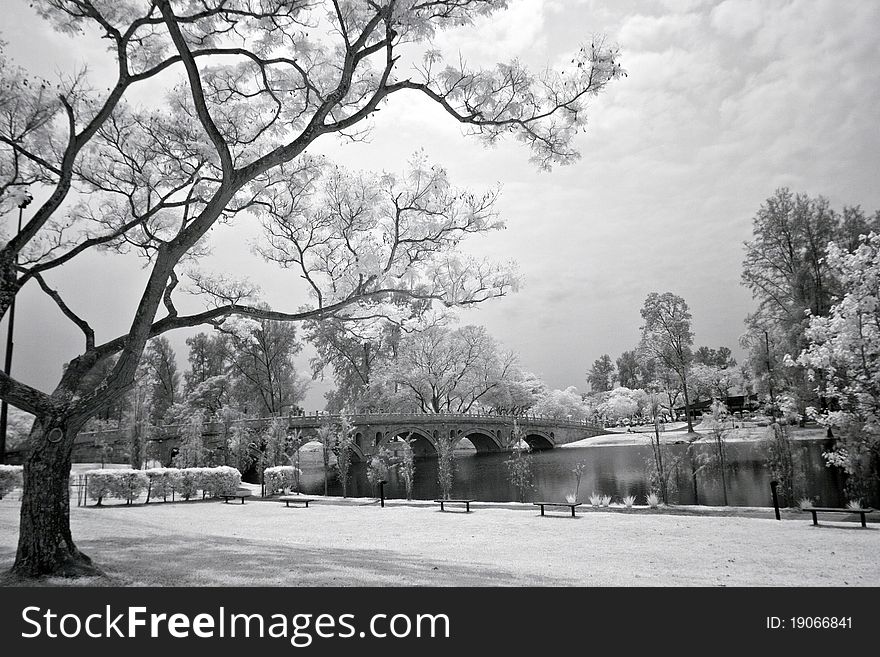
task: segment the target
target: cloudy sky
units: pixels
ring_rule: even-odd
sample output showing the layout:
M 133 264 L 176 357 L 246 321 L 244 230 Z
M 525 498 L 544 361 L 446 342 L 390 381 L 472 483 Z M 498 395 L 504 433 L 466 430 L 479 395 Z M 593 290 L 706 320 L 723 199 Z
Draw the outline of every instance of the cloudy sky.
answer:
M 462 314 L 461 322 L 481 324 L 520 356 L 522 366 L 543 377 L 550 386 L 586 388 L 585 373 L 595 358 L 633 347 L 638 340 L 641 304 L 650 291 L 672 291 L 686 298 L 692 311 L 697 344 L 736 347 L 752 299 L 739 284 L 743 241 L 750 238 L 752 217 L 760 204 L 780 186 L 829 198 L 835 208 L 857 204 L 870 211 L 880 208 L 880 132 L 877 101 L 880 96 L 880 4 L 874 0 L 644 0 L 513 0 L 509 10 L 470 28 L 441 36 L 437 45 L 447 53 L 461 52 L 473 64 L 520 58 L 533 66 L 565 65 L 581 43 L 601 32 L 620 46 L 628 75 L 592 102 L 589 127 L 576 144 L 584 158 L 570 166 L 541 173 L 528 163 L 528 153 L 514 142 L 489 149 L 461 136 L 459 127 L 418 97 L 397 97 L 377 115 L 370 144 L 324 146 L 330 155 L 352 167 L 401 171 L 408 156 L 419 147 L 447 168 L 454 183 L 480 189 L 502 183 L 501 211 L 508 229 L 468 245 L 471 252 L 518 261 L 525 283 L 520 293 Z M 33 14 L 26 0 L 3 0 L 0 34 L 17 62 L 45 76 L 78 63 L 88 63 L 98 76 L 107 67 L 99 40 L 84 44 L 53 32 Z M 35 291 L 19 297 L 14 371 L 24 380 L 48 389 L 57 381 L 62 362 L 76 353 L 80 338 Z M 76 308 L 99 307 L 99 339 L 125 329 L 143 273 L 114 258 L 98 255 L 76 266 L 57 281 Z M 217 234 L 213 262 L 235 266 L 263 284 L 269 299 L 288 300 L 292 283 L 247 253 L 248 225 Z M 315 383 L 305 406 L 320 408 L 326 384 Z M 171 336 L 183 358 L 183 334 Z

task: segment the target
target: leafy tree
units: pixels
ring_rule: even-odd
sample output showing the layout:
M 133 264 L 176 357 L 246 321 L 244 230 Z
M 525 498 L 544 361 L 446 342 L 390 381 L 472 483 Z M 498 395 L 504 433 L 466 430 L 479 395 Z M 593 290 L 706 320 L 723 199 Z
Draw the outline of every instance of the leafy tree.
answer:
M 404 407 L 429 413 L 452 412 L 463 413 L 490 403 L 490 394 L 508 381 L 519 379 L 515 354 L 501 350 L 500 346 L 482 327 L 468 326 L 453 330 L 440 326 L 432 326 L 427 329 L 403 336 L 400 341 L 395 359 L 387 364 L 380 376 L 387 398 L 394 399 Z
M 205 465 L 206 458 L 204 440 L 202 431 L 203 425 L 203 416 L 199 413 L 193 413 L 182 430 L 179 451 L 172 461 L 175 467 L 182 468 L 201 467 Z
M 700 364 L 721 369 L 727 369 L 735 367 L 737 363 L 733 357 L 730 349 L 723 346 L 717 349 L 701 346 L 695 351 L 693 360 L 695 364 Z
M 562 420 L 583 421 L 587 415 L 587 408 L 576 388 L 572 386 L 564 390 L 547 390 L 537 401 L 530 411 L 537 415 Z
M 354 438 L 355 428 L 350 419 L 347 415 L 343 413 L 339 424 L 335 430 L 333 452 L 336 458 L 336 468 L 342 488 L 343 497 L 347 497 L 349 478 L 353 455 L 352 450 L 354 443 Z
M 381 481 L 387 481 L 390 471 L 391 457 L 391 453 L 385 446 L 371 456 L 367 469 L 367 478 L 374 491 Z
M 628 388 L 618 387 L 610 391 L 605 399 L 597 408 L 598 413 L 605 418 L 616 420 L 620 420 L 626 418 L 631 418 L 642 411 L 646 403 L 646 393 L 642 390 L 632 390 Z
M 640 312 L 645 324 L 641 327 L 642 335 L 639 349 L 648 359 L 653 360 L 677 376 L 684 400 L 688 431 L 692 433 L 693 428 L 688 390 L 688 375 L 693 356 L 691 349 L 693 342 L 693 334 L 691 330 L 691 316 L 687 304 L 683 298 L 668 292 L 661 294 L 655 292 L 648 295 Z
M 313 377 L 321 376 L 328 367 L 332 370 L 336 385 L 331 401 L 328 396 L 328 410 L 339 411 L 344 407 L 372 410 L 372 401 L 367 397 L 374 371 L 393 354 L 399 337 L 399 329 L 389 321 L 365 331 L 363 325 L 332 319 L 319 322 L 306 323 L 307 337 L 318 353 L 310 362 Z
M 152 381 L 151 400 L 151 405 L 149 417 L 151 424 L 158 425 L 162 422 L 169 408 L 180 400 L 179 390 L 180 382 L 180 376 L 178 372 L 175 352 L 167 338 L 160 336 L 152 340 L 148 343 L 144 353 L 144 360 Z
M 808 344 L 798 358 L 798 364 L 806 369 L 811 379 L 818 384 L 817 392 L 833 403 L 834 410 L 827 410 L 819 415 L 821 422 L 834 429 L 838 444 L 826 457 L 829 464 L 841 467 L 847 475 L 847 492 L 852 499 L 866 500 L 871 489 L 875 489 L 880 481 L 880 232 L 861 237 L 858 247 L 849 252 L 833 243 L 828 246 L 826 264 L 840 282 L 842 293 L 830 310 L 827 317 L 811 316 L 806 333 Z
M 588 373 L 588 381 L 593 392 L 602 392 L 609 391 L 613 388 L 615 379 L 615 368 L 614 363 L 608 354 L 604 354 L 599 358 L 595 360 L 592 367 Z
M 541 168 L 568 162 L 578 156 L 571 141 L 587 120 L 586 102 L 623 74 L 616 51 L 597 39 L 579 52 L 565 73 L 530 74 L 518 61 L 483 71 L 465 66 L 463 57 L 447 63 L 431 44 L 436 33 L 506 7 L 505 0 L 369 3 L 206 0 L 193 6 L 161 0 L 146 4 L 132 0 L 38 1 L 40 14 L 59 30 L 83 38 L 100 32 L 116 65 L 112 80 L 90 79 L 87 73 L 60 80 L 57 87 L 37 83 L 19 68 L 3 63 L 0 133 L 0 191 L 34 182 L 46 192 L 21 231 L 0 247 L 0 317 L 21 289 L 33 279 L 83 335 L 83 351 L 69 362 L 51 394 L 0 374 L 0 398 L 36 417 L 25 468 L 18 550 L 13 569 L 23 575 L 94 573 L 95 569 L 73 542 L 66 503 L 71 444 L 91 416 L 126 395 L 148 340 L 175 329 L 222 322 L 233 315 L 294 322 L 339 314 L 352 317 L 393 293 L 455 305 L 477 303 L 508 292 L 513 281 L 505 268 L 463 257 L 455 247 L 463 236 L 496 228 L 493 212 L 494 194 L 475 195 L 449 187 L 443 173 L 414 207 L 394 205 L 432 174 L 429 164 L 416 160 L 405 178 L 352 173 L 310 154 L 330 134 L 358 138 L 367 120 L 382 104 L 404 93 L 422 96 L 490 144 L 508 134 L 525 143 Z M 73 310 L 53 286 L 81 254 L 99 249 L 141 256 L 147 272 L 126 332 L 100 343 L 84 309 Z M 266 232 L 258 251 L 266 259 L 294 272 L 310 287 L 311 303 L 295 311 L 266 310 L 255 303 L 259 291 L 249 282 L 203 272 L 194 266 L 207 251 L 209 232 L 245 212 L 257 215 Z M 175 301 L 183 268 L 190 269 L 191 289 L 209 300 L 206 311 L 180 313 Z M 105 378 L 81 395 L 82 383 L 95 366 L 111 356 L 117 361 Z M 144 81 L 152 82 L 150 105 L 139 104 L 133 94 Z M 401 50 L 419 64 L 407 74 L 399 69 Z
M 259 319 L 252 320 L 245 330 L 234 331 L 229 327 L 220 331 L 228 331 L 229 338 L 225 343 L 228 349 L 227 359 L 234 382 L 234 394 L 239 409 L 246 415 L 262 417 L 284 413 L 297 408 L 307 392 L 308 382 L 298 374 L 293 359 L 303 348 L 296 338 L 296 325 L 284 322 Z M 235 325 L 240 330 L 242 322 Z
M 740 375 L 736 369 L 698 363 L 692 366 L 689 379 L 694 393 L 694 399 L 709 398 L 724 400 L 729 396 L 731 392 L 740 382 Z
M 640 376 L 639 361 L 636 350 L 629 350 L 624 352 L 617 358 L 616 363 L 618 376 L 618 380 L 621 386 L 633 389 L 641 387 L 642 382 Z
M 226 375 L 228 371 L 227 355 L 228 356 L 227 338 L 225 334 L 210 335 L 203 332 L 191 337 L 186 340 L 189 351 L 187 356 L 190 369 L 184 374 L 185 384 L 185 392 L 188 396 L 201 384 L 215 377 Z
M 807 312 L 812 317 L 827 316 L 841 284 L 825 257 L 828 243 L 839 239 L 847 246 L 856 246 L 859 234 L 867 234 L 871 229 L 880 231 L 880 212 L 869 218 L 857 207 L 845 207 L 842 214 L 832 209 L 827 198 L 792 193 L 788 188 L 781 188 L 760 207 L 753 220 L 753 239 L 746 243 L 742 280 L 758 303 L 757 311 L 746 319 L 747 333 L 743 343 L 749 349 L 754 371 L 761 376 L 761 391 L 772 396 L 784 392 L 794 396 L 802 413 L 806 406 L 817 401 L 802 366 L 782 368 L 782 361 L 787 355 L 795 359 L 806 345 Z

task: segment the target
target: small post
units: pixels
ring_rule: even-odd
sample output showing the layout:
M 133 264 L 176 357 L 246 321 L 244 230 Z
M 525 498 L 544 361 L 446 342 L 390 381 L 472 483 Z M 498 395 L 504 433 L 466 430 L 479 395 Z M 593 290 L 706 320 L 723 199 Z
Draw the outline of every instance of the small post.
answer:
M 383 509 L 385 505 L 384 485 L 387 483 L 385 480 L 381 480 L 378 482 L 380 491 L 380 504 Z
M 770 482 L 771 488 L 773 501 L 775 512 L 775 516 L 777 520 L 781 520 L 780 513 L 778 497 L 777 488 L 779 483 L 777 480 L 773 480 Z

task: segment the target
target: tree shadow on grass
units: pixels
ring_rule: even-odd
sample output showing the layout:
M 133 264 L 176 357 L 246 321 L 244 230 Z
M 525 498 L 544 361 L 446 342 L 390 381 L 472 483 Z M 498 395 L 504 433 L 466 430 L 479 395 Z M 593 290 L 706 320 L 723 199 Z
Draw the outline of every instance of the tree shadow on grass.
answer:
M 263 541 L 211 536 L 205 541 L 192 537 L 162 537 L 151 543 L 148 539 L 109 537 L 98 540 L 79 540 L 78 547 L 95 560 L 108 576 L 107 581 L 68 582 L 72 584 L 123 586 L 484 586 L 562 585 L 566 582 L 525 577 L 501 568 L 450 561 L 437 562 L 389 550 L 372 550 L 273 545 Z M 0 580 L 2 586 L 34 585 L 65 585 L 67 581 L 53 578 L 39 582 L 22 581 L 5 574 Z M 0 552 L 0 568 L 8 572 L 15 554 L 3 548 Z

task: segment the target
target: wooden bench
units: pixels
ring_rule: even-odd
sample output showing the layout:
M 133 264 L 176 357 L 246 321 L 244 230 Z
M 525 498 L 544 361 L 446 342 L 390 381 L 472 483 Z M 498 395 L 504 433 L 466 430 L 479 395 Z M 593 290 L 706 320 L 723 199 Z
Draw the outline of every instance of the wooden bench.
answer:
M 832 513 L 855 514 L 859 514 L 861 519 L 861 526 L 866 528 L 866 514 L 874 510 L 870 508 L 860 509 L 838 508 L 814 507 L 803 507 L 802 510 L 811 512 L 812 516 L 813 525 L 818 525 L 817 517 L 817 513 Z
M 446 500 L 434 500 L 434 503 L 439 503 L 441 512 L 445 510 L 444 505 L 447 504 L 464 504 L 466 507 L 466 513 L 470 513 L 469 504 L 475 500 L 470 499 L 466 499 L 456 500 L 448 499 Z
M 247 489 L 241 489 L 231 494 L 224 494 L 219 496 L 224 498 L 224 503 L 228 503 L 230 499 L 241 499 L 241 503 L 244 504 L 245 498 L 252 495 L 251 491 Z
M 291 503 L 299 503 L 304 504 L 305 508 L 308 508 L 309 503 L 315 501 L 314 499 L 310 498 L 305 498 L 300 496 L 294 495 L 283 495 L 278 498 L 278 500 L 284 502 L 289 509 Z
M 575 517 L 575 508 L 579 506 L 583 503 L 542 502 L 535 502 L 533 505 L 540 506 L 541 510 L 541 516 L 545 516 L 545 506 L 569 507 L 571 510 L 571 516 Z

